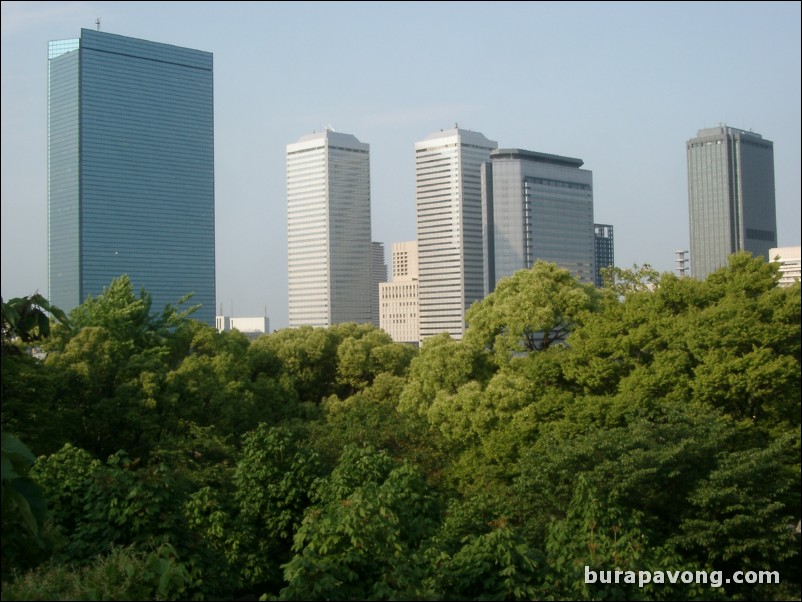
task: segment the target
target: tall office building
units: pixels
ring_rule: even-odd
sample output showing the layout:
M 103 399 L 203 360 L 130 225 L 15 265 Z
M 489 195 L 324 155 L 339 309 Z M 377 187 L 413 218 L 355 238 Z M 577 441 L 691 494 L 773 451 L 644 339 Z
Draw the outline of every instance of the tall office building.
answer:
M 419 323 L 419 289 L 418 282 L 419 278 L 417 241 L 412 241 L 392 244 L 392 266 L 393 270 L 392 281 L 380 284 L 380 327 L 396 342 L 418 344 L 420 332 Z
M 592 172 L 580 168 L 583 164 L 583 160 L 517 149 L 499 149 L 490 153 L 489 160 L 482 165 L 482 192 L 484 255 L 484 285 L 486 294 L 492 292 L 500 280 L 520 270 L 529 268 L 538 260 L 554 263 L 585 283 L 593 283 L 595 279 L 595 252 L 593 211 Z
M 748 251 L 767 260 L 770 248 L 777 247 L 773 144 L 758 134 L 722 125 L 718 127 L 699 130 L 697 136 L 687 142 L 691 275 L 701 280 L 727 263 L 729 255 L 738 251 Z
M 371 248 L 371 275 L 372 279 L 371 286 L 371 322 L 376 328 L 380 328 L 380 283 L 387 283 L 387 265 L 385 259 L 385 251 L 383 243 L 373 241 Z
M 143 288 L 152 295 L 154 312 L 190 293 L 195 293 L 189 303 L 202 305 L 194 317 L 214 326 L 215 320 L 215 235 L 213 60 L 212 53 L 84 29 L 79 39 L 50 41 L 48 59 L 48 281 L 50 302 L 68 311 L 92 296 L 98 296 L 116 277 L 127 273 L 137 290 Z
M 498 145 L 481 134 L 455 127 L 429 136 L 415 145 L 418 258 L 419 262 L 420 341 L 445 331 L 460 340 L 465 332 L 465 313 L 472 303 L 483 298 L 482 202 L 481 198 L 480 167 Z
M 322 132 L 310 134 L 287 146 L 287 162 L 289 327 L 307 325 L 325 327 L 344 322 L 371 323 L 371 259 L 372 253 L 370 195 L 369 145 L 361 142 L 355 136 L 326 129 Z
M 602 270 L 610 267 L 614 267 L 614 230 L 612 225 L 600 224 L 594 224 L 595 234 L 595 280 L 594 282 L 597 287 L 603 287 L 604 281 Z

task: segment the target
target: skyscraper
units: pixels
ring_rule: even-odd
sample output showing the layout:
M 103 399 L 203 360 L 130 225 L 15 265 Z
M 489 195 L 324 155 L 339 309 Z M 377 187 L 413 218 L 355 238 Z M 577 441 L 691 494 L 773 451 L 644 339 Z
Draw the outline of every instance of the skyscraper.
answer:
M 600 224 L 594 224 L 595 234 L 595 280 L 594 282 L 597 287 L 602 287 L 604 283 L 602 271 L 605 268 L 614 267 L 614 229 L 612 225 Z
M 287 205 L 288 209 L 289 327 L 306 325 L 325 327 L 344 322 L 370 323 L 372 307 L 370 179 L 369 147 L 354 136 L 328 130 L 310 134 L 287 146 Z
M 126 273 L 136 288 L 144 288 L 152 295 L 154 312 L 176 302 L 187 293 L 195 293 L 189 303 L 202 305 L 194 317 L 211 325 L 215 324 L 215 239 L 213 61 L 212 53 L 84 29 L 79 39 L 50 42 L 48 58 L 48 281 L 50 302 L 68 311 L 92 296 L 97 296 L 116 277 Z
M 472 303 L 483 298 L 482 202 L 481 197 L 480 168 L 497 144 L 479 133 L 456 128 L 429 135 L 415 146 L 418 259 L 419 263 L 420 340 L 446 331 L 458 340 L 463 336 L 465 328 L 465 313 Z
M 595 265 L 592 172 L 581 169 L 583 160 L 517 149 L 499 149 L 490 153 L 489 160 L 482 165 L 482 184 L 485 292 L 491 293 L 501 278 L 510 276 L 518 270 L 530 268 L 538 259 L 557 264 L 585 283 L 593 283 L 595 279 Z
M 385 251 L 383 243 L 373 241 L 371 248 L 371 319 L 372 323 L 376 328 L 380 328 L 380 293 L 379 289 L 381 283 L 387 283 L 387 265 L 385 259 Z
M 687 142 L 691 275 L 702 280 L 719 268 L 725 266 L 729 255 L 738 251 L 748 251 L 767 260 L 770 248 L 777 246 L 774 173 L 773 144 L 758 134 L 722 125 L 718 127 L 699 130 L 697 136 Z

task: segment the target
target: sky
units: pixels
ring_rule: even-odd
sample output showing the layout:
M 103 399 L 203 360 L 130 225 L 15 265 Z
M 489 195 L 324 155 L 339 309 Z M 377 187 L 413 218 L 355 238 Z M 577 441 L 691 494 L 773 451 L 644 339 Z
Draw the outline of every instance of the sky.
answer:
M 370 144 L 373 241 L 384 242 L 388 258 L 392 244 L 416 239 L 414 145 L 432 133 L 455 126 L 482 133 L 503 148 L 515 148 L 579 158 L 594 175 L 594 222 L 614 225 L 616 265 L 624 268 L 648 264 L 662 272 L 675 269 L 675 250 L 689 248 L 686 142 L 701 129 L 722 124 L 756 132 L 774 143 L 778 246 L 800 246 L 801 88 L 800 2 L 2 2 L 2 254 L 1 287 L 3 299 L 47 292 L 47 45 L 50 40 L 79 38 L 81 28 L 94 29 L 99 18 L 101 31 L 211 52 L 214 56 L 215 116 L 216 279 L 218 312 L 241 317 L 269 315 L 272 329 L 287 327 L 287 280 L 286 145 L 326 126 Z

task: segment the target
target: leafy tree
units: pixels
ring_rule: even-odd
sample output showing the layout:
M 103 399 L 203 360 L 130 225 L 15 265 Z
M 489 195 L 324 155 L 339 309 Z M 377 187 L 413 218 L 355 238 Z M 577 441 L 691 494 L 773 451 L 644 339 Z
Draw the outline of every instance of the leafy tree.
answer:
M 107 555 L 99 556 L 89 565 L 84 567 L 60 564 L 44 565 L 28 573 L 13 583 L 3 583 L 3 599 L 10 600 L 179 600 L 186 599 L 194 584 L 187 568 L 180 560 L 172 546 L 168 544 L 154 545 L 144 552 L 131 547 L 116 547 Z
M 382 372 L 376 376 L 372 384 L 361 391 L 343 400 L 335 396 L 328 397 L 321 406 L 322 414 L 320 419 L 308 423 L 310 444 L 319 453 L 324 464 L 333 468 L 348 445 L 363 445 L 386 451 L 395 456 L 400 456 L 406 452 L 413 437 L 412 426 L 406 416 L 399 413 L 397 409 L 399 397 L 406 381 L 401 377 Z
M 621 268 L 613 266 L 602 269 L 602 273 L 604 288 L 612 292 L 617 296 L 622 297 L 635 292 L 646 292 L 654 289 L 660 278 L 660 273 L 648 264 L 640 266 L 636 264 L 630 269 Z
M 582 435 L 566 438 L 558 432 L 541 437 L 522 459 L 516 504 L 531 533 L 555 534 L 553 520 L 562 525 L 558 548 L 565 548 L 566 537 L 581 533 L 582 526 L 572 523 L 587 507 L 589 498 L 600 501 L 604 513 L 612 519 L 600 533 L 609 539 L 615 533 L 646 542 L 645 547 L 628 548 L 626 563 L 614 554 L 599 566 L 637 566 L 638 557 L 648 550 L 666 555 L 682 566 L 734 571 L 747 566 L 779 566 L 797 551 L 787 528 L 799 498 L 787 495 L 798 487 L 799 462 L 788 455 L 788 441 L 779 441 L 763 450 L 763 435 L 753 427 L 738 426 L 727 418 L 697 408 L 692 415 L 667 405 L 659 421 L 632 417 L 622 426 L 584 430 Z M 669 566 L 657 556 L 653 556 L 654 567 Z M 602 523 L 599 514 L 584 520 Z M 583 557 L 570 553 L 581 568 Z M 577 542 L 574 551 L 586 544 Z
M 390 337 L 381 330 L 371 329 L 361 336 L 349 336 L 343 339 L 337 350 L 337 379 L 341 387 L 340 394 L 347 396 L 362 390 L 371 384 L 378 374 L 386 373 L 396 376 L 403 376 L 417 351 L 411 346 L 394 343 Z
M 152 541 L 179 542 L 185 538 L 186 532 L 180 509 L 181 501 L 186 493 L 186 485 L 178 479 L 174 471 L 165 465 L 144 466 L 140 468 L 121 452 L 110 456 L 105 464 L 93 459 L 86 451 L 67 445 L 60 452 L 38 458 L 33 473 L 43 488 L 47 499 L 52 500 L 54 524 L 64 537 L 58 551 L 69 561 L 84 562 L 97 555 L 109 553 L 114 545 L 128 546 L 134 544 L 143 546 Z
M 289 377 L 298 396 L 299 401 L 318 403 L 325 397 L 335 392 L 337 368 L 337 354 L 338 338 L 334 332 L 329 329 L 306 326 L 298 328 L 281 330 L 259 338 L 254 345 L 273 354 L 278 359 L 282 372 Z
M 403 413 L 409 413 L 424 416 L 440 391 L 453 394 L 463 385 L 473 380 L 483 384 L 492 375 L 494 368 L 486 353 L 474 346 L 462 344 L 452 339 L 446 332 L 427 339 L 423 344 L 419 353 L 412 361 L 406 387 L 402 393 L 399 403 L 399 410 Z
M 181 420 L 191 422 L 202 427 L 213 427 L 218 435 L 240 437 L 263 418 L 261 404 L 250 389 L 249 368 L 247 360 L 248 339 L 239 332 L 219 333 L 208 325 L 198 324 L 194 327 L 194 335 L 190 343 L 189 352 L 175 369 L 165 376 L 165 399 L 169 401 L 169 411 Z
M 28 448 L 15 435 L 2 431 L 2 527 L 3 533 L 1 554 L 2 558 L 2 575 L 4 580 L 18 570 L 28 568 L 41 561 L 51 544 L 45 528 L 47 510 L 45 498 L 41 488 L 28 474 L 34 462 L 34 457 Z
M 595 309 L 598 301 L 594 286 L 582 284 L 567 271 L 553 264 L 537 261 L 531 269 L 520 270 L 511 276 L 500 281 L 493 292 L 468 310 L 466 317 L 468 328 L 465 340 L 496 351 L 500 363 L 504 363 L 511 355 L 547 349 L 552 345 L 563 341 L 585 312 Z
M 694 584 L 649 583 L 642 587 L 634 581 L 634 574 L 641 570 L 650 572 L 700 569 L 704 566 L 683 557 L 669 546 L 659 544 L 644 522 L 645 516 L 643 512 L 622 506 L 593 487 L 583 474 L 576 478 L 576 487 L 565 516 L 549 523 L 545 540 L 546 567 L 541 591 L 542 599 L 553 600 L 669 600 L 720 599 L 722 592 L 711 591 L 708 585 Z M 622 573 L 617 581 L 610 578 L 616 570 Z M 628 582 L 623 574 L 626 570 L 632 576 Z
M 281 581 L 280 564 L 289 559 L 292 539 L 301 524 L 304 510 L 309 504 L 308 496 L 313 481 L 318 475 L 318 457 L 309 449 L 287 428 L 275 428 L 261 423 L 256 429 L 245 436 L 241 457 L 233 473 L 234 496 L 237 512 L 232 534 L 227 535 L 228 556 L 239 568 L 244 583 L 251 585 L 262 584 L 273 587 Z
M 397 465 L 385 454 L 366 448 L 358 449 L 352 447 L 346 450 L 332 476 L 320 482 L 316 498 L 319 502 L 307 511 L 293 544 L 294 557 L 283 567 L 287 585 L 280 593 L 280 598 L 286 600 L 306 600 L 315 599 L 350 600 L 417 599 L 423 574 L 422 559 L 415 551 L 436 524 L 437 506 L 419 473 L 409 465 Z
M 63 312 L 38 293 L 27 297 L 2 300 L 2 328 L 0 332 L 0 358 L 2 362 L 2 396 L 3 402 L 1 443 L 2 463 L 2 574 L 4 579 L 17 570 L 29 567 L 41 561 L 48 553 L 52 543 L 45 527 L 47 506 L 41 487 L 29 474 L 35 459 L 30 449 L 14 433 L 5 431 L 7 427 L 28 434 L 35 431 L 35 427 L 29 427 L 30 415 L 26 410 L 29 404 L 35 404 L 47 387 L 47 377 L 43 374 L 39 360 L 23 352 L 22 346 L 41 341 L 50 335 L 51 315 L 61 324 L 68 328 L 68 322 Z
M 44 433 L 31 443 L 42 452 L 51 453 L 68 441 L 103 458 L 123 447 L 136 456 L 146 455 L 161 435 L 167 423 L 168 406 L 163 395 L 166 375 L 175 359 L 175 349 L 171 348 L 171 338 L 191 326 L 186 313 L 168 307 L 160 317 L 150 314 L 150 296 L 144 291 L 137 297 L 128 278 L 124 276 L 115 280 L 96 298 L 91 298 L 71 312 L 70 328 L 57 327 L 47 342 L 45 363 L 51 384 L 48 398 L 39 400 L 28 413 L 33 422 L 44 423 L 42 417 L 46 415 L 60 424 L 58 437 L 45 438 Z
M 494 529 L 487 533 L 472 535 L 465 538 L 460 549 L 452 555 L 438 558 L 426 586 L 435 593 L 427 595 L 427 599 L 457 600 L 538 600 L 543 590 L 540 584 L 543 578 L 543 562 L 541 553 L 531 547 L 530 543 L 505 521 L 499 521 Z
M 3 357 L 9 354 L 19 353 L 19 349 L 12 344 L 17 340 L 23 343 L 30 343 L 42 340 L 50 335 L 51 323 L 50 313 L 61 324 L 68 328 L 69 322 L 63 311 L 57 307 L 50 304 L 48 300 L 39 293 L 30 296 L 2 301 L 2 329 L 0 333 L 0 340 L 2 344 L 0 351 Z

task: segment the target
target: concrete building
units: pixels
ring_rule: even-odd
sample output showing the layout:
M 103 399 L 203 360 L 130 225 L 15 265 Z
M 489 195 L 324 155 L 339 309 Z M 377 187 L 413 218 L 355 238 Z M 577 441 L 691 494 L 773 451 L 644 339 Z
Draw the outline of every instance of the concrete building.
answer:
M 675 262 L 677 265 L 675 269 L 677 276 L 682 278 L 690 276 L 690 270 L 689 266 L 690 262 L 689 254 L 689 250 L 683 249 L 679 249 L 675 251 Z
M 522 269 L 528 269 L 538 260 L 554 263 L 568 271 L 582 282 L 592 284 L 596 280 L 592 172 L 581 169 L 583 160 L 520 149 L 499 149 L 490 153 L 489 160 L 482 165 L 482 192 L 484 267 L 484 289 L 486 294 L 492 292 L 499 281 Z
M 769 261 L 779 263 L 779 269 L 781 277 L 779 283 L 780 286 L 791 286 L 794 282 L 799 281 L 802 275 L 801 260 L 800 261 L 801 248 L 800 246 L 793 247 L 782 247 L 769 249 Z
M 270 325 L 269 318 L 265 316 L 261 317 L 233 317 L 218 315 L 216 318 L 216 329 L 220 332 L 227 332 L 233 330 L 237 330 L 252 340 L 270 332 Z
M 418 344 L 420 332 L 419 311 L 419 279 L 417 241 L 410 242 L 394 243 L 392 247 L 392 261 L 393 273 L 391 282 L 379 284 L 380 298 L 380 327 L 396 342 Z
M 215 230 L 213 57 L 211 53 L 82 28 L 79 39 L 50 41 L 48 49 L 48 294 L 50 302 L 68 312 L 88 297 L 100 295 L 113 279 L 127 273 L 136 289 L 144 288 L 152 297 L 154 313 L 192 293 L 190 304 L 202 306 L 192 317 L 213 325 L 215 320 Z
M 344 322 L 371 323 L 371 246 L 371 223 L 369 145 L 361 142 L 355 136 L 326 129 L 322 132 L 310 134 L 287 146 L 288 272 L 289 297 L 288 306 L 290 328 L 305 325 L 325 327 Z
M 484 296 L 482 225 L 482 206 L 480 172 L 481 166 L 498 144 L 479 133 L 454 127 L 431 135 L 415 145 L 417 229 L 419 267 L 420 341 L 446 331 L 456 339 L 461 339 L 465 330 L 465 313 L 472 303 Z
M 718 127 L 699 130 L 697 136 L 687 142 L 691 276 L 702 280 L 716 270 L 727 265 L 729 255 L 738 251 L 748 251 L 767 260 L 770 248 L 777 247 L 773 143 L 756 133 L 722 125 Z

